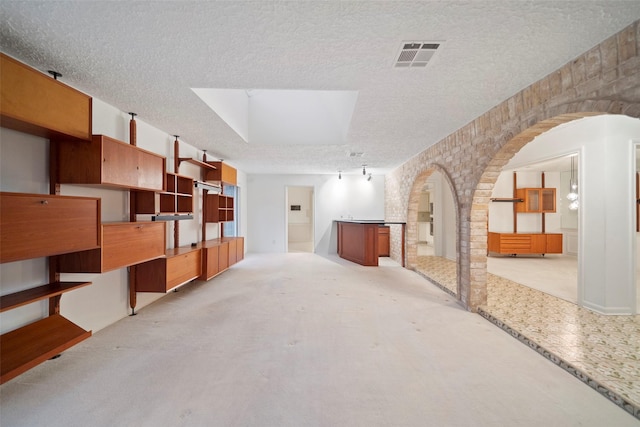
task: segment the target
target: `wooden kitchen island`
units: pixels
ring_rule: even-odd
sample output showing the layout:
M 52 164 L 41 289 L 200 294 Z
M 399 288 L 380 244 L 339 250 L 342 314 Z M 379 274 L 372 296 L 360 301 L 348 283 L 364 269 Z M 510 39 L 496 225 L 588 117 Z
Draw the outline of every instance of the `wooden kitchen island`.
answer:
M 340 257 L 353 262 L 366 266 L 379 266 L 378 259 L 385 250 L 381 251 L 379 238 L 382 229 L 388 229 L 387 225 L 402 225 L 402 265 L 404 268 L 405 248 L 405 229 L 406 223 L 402 222 L 389 222 L 382 220 L 336 220 L 337 226 L 337 250 Z

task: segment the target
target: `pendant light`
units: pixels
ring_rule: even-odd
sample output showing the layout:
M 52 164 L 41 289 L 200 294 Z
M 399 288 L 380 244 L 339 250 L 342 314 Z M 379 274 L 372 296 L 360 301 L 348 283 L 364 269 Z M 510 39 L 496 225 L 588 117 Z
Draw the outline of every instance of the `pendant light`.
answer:
M 569 185 L 570 183 L 570 190 L 566 197 L 571 202 L 569 205 L 569 210 L 577 210 L 579 206 L 578 197 L 578 187 L 576 178 L 575 176 L 574 157 L 571 158 L 571 175 Z

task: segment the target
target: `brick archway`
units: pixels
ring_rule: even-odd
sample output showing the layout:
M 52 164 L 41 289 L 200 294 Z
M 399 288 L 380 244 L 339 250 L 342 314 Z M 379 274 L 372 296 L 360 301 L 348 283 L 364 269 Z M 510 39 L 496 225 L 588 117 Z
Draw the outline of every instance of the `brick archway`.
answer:
M 542 120 L 516 135 L 505 143 L 494 155 L 488 163 L 478 182 L 472 198 L 469 225 L 470 234 L 469 257 L 469 263 L 462 265 L 463 269 L 468 268 L 468 282 L 469 294 L 475 295 L 477 299 L 466 306 L 472 311 L 477 311 L 478 306 L 486 303 L 487 293 L 486 279 L 487 275 L 487 239 L 488 209 L 493 187 L 502 169 L 517 152 L 539 135 L 559 125 L 583 118 L 606 114 L 608 112 L 586 112 L 562 114 L 548 119 Z
M 424 170 L 417 175 L 410 190 L 406 216 L 407 227 L 406 244 L 406 265 L 410 268 L 415 268 L 417 260 L 418 224 L 418 207 L 421 193 L 427 180 L 433 173 L 437 172 L 442 175 L 450 191 L 454 201 L 458 200 L 455 188 L 452 181 L 445 168 L 438 164 L 431 164 L 424 168 Z M 456 223 L 456 254 L 460 253 L 459 242 L 459 220 L 458 203 L 454 203 Z M 456 277 L 459 277 L 460 269 L 460 265 L 459 256 L 456 256 Z M 456 297 L 460 300 L 460 282 L 458 279 Z
M 486 250 L 488 202 L 495 182 L 503 167 L 512 156 L 536 136 L 558 125 L 589 116 L 605 114 L 621 114 L 640 119 L 640 73 L 638 67 L 640 56 L 640 21 L 636 21 L 554 72 L 527 87 L 415 156 L 385 176 L 385 218 L 389 220 L 413 222 L 408 216 L 412 212 L 409 208 L 418 178 L 433 165 L 437 164 L 449 179 L 454 190 L 457 218 L 458 286 L 460 302 L 470 311 L 477 311 L 477 307 L 486 303 Z M 392 257 L 397 260 L 402 258 L 401 235 L 392 232 Z

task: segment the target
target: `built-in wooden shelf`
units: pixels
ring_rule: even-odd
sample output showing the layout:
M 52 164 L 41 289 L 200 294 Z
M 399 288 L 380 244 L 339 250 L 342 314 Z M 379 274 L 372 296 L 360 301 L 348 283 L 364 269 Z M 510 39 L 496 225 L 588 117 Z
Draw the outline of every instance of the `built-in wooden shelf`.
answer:
M 69 291 L 92 284 L 89 282 L 54 282 L 51 283 L 17 292 L 0 297 L 0 312 L 2 312 L 35 302 L 57 296 Z
M 498 202 L 517 203 L 525 201 L 521 198 L 491 198 L 490 200 L 493 202 Z
M 90 337 L 92 331 L 87 331 L 58 314 L 55 314 L 15 330 L 6 333 L 0 336 L 0 348 L 2 349 L 0 369 L 0 383 L 4 383 L 47 360 L 59 354 L 65 350 Z
M 190 214 L 176 214 L 174 215 L 155 215 L 151 217 L 152 222 L 153 221 L 167 221 L 186 220 L 190 220 L 194 219 L 194 216 Z
M 202 168 L 206 170 L 214 170 L 218 169 L 213 165 L 193 158 L 178 158 L 179 163 L 185 161 L 189 163 L 191 163 Z

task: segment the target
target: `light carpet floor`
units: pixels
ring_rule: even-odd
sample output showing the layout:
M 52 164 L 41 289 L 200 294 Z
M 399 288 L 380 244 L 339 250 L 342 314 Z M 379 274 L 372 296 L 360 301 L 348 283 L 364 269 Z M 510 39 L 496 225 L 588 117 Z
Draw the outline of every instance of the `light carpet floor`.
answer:
M 478 315 L 463 310 L 454 299 L 414 273 L 386 260 L 381 267 L 363 267 L 332 256 L 325 258 L 312 254 L 252 255 L 211 281 L 193 283 L 103 330 L 86 341 L 0 387 L 0 425 L 7 426 L 477 426 L 638 426 L 638 420 Z

